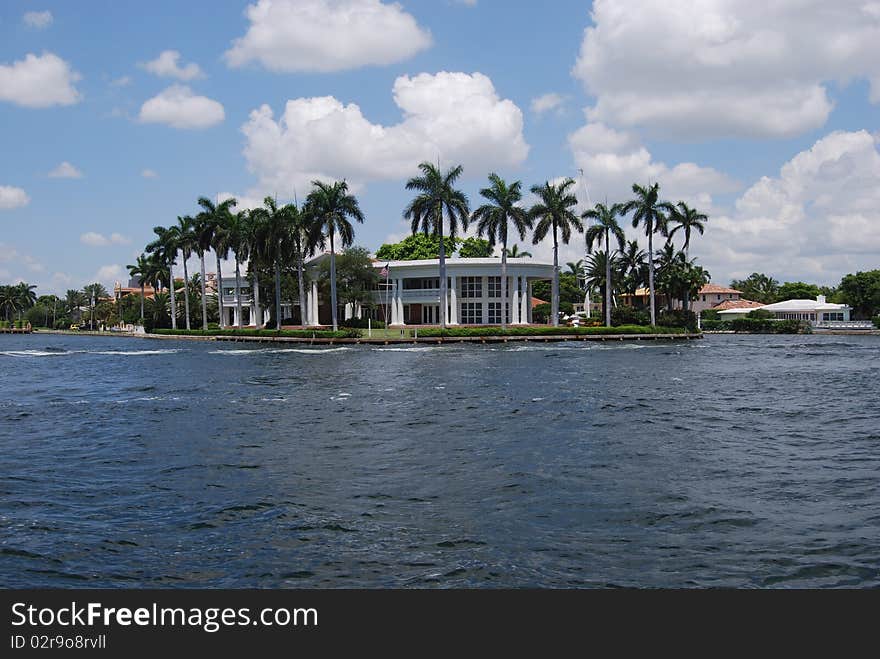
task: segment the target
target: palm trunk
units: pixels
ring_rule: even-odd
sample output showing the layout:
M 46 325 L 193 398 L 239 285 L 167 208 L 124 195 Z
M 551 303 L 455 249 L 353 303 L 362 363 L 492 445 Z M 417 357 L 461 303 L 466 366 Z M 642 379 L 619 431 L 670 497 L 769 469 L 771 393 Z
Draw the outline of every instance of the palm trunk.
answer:
M 187 255 L 184 251 L 183 255 L 184 283 L 185 318 L 186 330 L 191 330 L 190 312 L 189 281 L 187 263 Z
M 140 312 L 141 326 L 144 322 L 145 288 L 143 281 L 141 281 L 141 293 L 140 308 Z
M 553 277 L 551 291 L 551 307 L 552 325 L 557 328 L 559 321 L 559 277 L 558 254 L 558 249 L 557 228 L 554 221 L 553 228 L 553 237 L 554 241 L 553 256 Z
M 242 312 L 241 293 L 240 270 L 240 264 L 237 253 L 235 259 L 235 291 L 238 325 L 242 326 Z
M 649 251 L 648 255 L 649 277 L 649 293 L 650 313 L 651 325 L 656 326 L 655 299 L 654 270 L 653 253 L 653 244 L 652 240 L 653 236 L 653 227 L 652 230 L 648 232 L 648 243 Z
M 172 329 L 177 329 L 175 290 L 173 270 L 173 264 L 169 263 L 169 269 L 168 267 L 169 274 L 171 315 Z
M 606 229 L 605 234 L 606 258 L 606 289 L 604 305 L 605 307 L 605 312 L 606 326 L 611 328 L 611 308 L 610 304 L 611 296 L 611 263 L 609 230 Z
M 439 220 L 437 224 L 439 228 L 439 264 L 440 286 L 439 290 L 440 298 L 440 303 L 439 307 L 440 313 L 440 323 L 441 329 L 445 329 L 447 324 L 447 285 L 446 264 L 445 245 L 443 233 L 443 227 L 442 208 L 441 206 Z
M 297 271 L 299 299 L 301 321 L 301 325 L 305 327 L 307 320 L 305 302 L 304 280 L 303 273 L 303 261 L 302 252 L 300 251 L 298 255 Z
M 275 285 L 275 305 L 276 325 L 276 329 L 280 330 L 282 325 L 281 312 L 281 289 L 280 266 L 280 261 L 276 258 L 274 265 Z
M 254 267 L 253 276 L 253 283 L 252 281 L 253 291 L 254 308 L 255 318 L 255 326 L 259 328 L 263 325 L 262 318 L 262 310 L 260 305 L 259 286 L 258 273 Z M 249 270 L 250 268 L 250 262 L 249 264 Z
M 501 272 L 501 326 L 503 330 L 507 325 L 507 308 L 510 308 L 511 318 L 513 314 L 513 306 L 508 299 L 507 290 L 507 261 L 506 238 L 506 229 L 502 241 Z
M 208 323 L 207 318 L 207 308 L 206 285 L 206 274 L 204 254 L 203 250 L 200 254 L 201 293 L 202 319 L 202 329 L 207 330 Z M 220 283 L 218 280 L 218 292 Z M 218 305 L 219 303 L 219 297 L 218 299 Z
M 336 268 L 335 259 L 334 233 L 331 229 L 330 234 L 330 243 L 331 247 L 330 256 L 330 273 L 331 295 L 332 323 L 333 327 L 333 331 L 338 331 L 337 306 Z
M 215 250 L 216 262 L 216 286 L 219 323 L 221 329 L 225 329 L 226 326 L 224 316 L 222 296 L 223 295 L 222 284 L 222 277 L 220 255 Z M 206 298 L 203 292 L 203 300 Z
M 689 301 L 690 291 L 687 289 L 683 291 L 682 302 L 682 307 L 685 312 L 689 310 Z M 688 247 L 686 243 L 684 247 L 685 255 L 685 261 L 688 262 Z

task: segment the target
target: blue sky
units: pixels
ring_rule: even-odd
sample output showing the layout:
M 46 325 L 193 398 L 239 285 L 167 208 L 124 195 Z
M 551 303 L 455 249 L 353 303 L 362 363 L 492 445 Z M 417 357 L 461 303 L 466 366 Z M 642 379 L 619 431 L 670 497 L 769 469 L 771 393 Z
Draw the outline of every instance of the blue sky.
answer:
M 306 0 L 235 2 L 37 2 L 8 0 L 0 6 L 0 282 L 24 279 L 56 293 L 97 279 L 111 286 L 149 239 L 152 227 L 196 211 L 195 198 L 229 193 L 253 204 L 265 194 L 304 195 L 310 178 L 347 178 L 355 186 L 368 220 L 357 231 L 357 242 L 372 249 L 407 232 L 400 213 L 408 198 L 402 184 L 423 158 L 465 164 L 463 187 L 474 203 L 489 170 L 531 184 L 583 172 L 590 199 L 625 200 L 631 183 L 658 180 L 669 199 L 684 199 L 711 215 L 707 232 L 691 249 L 720 284 L 757 270 L 785 279 L 806 279 L 834 285 L 845 272 L 878 267 L 880 215 L 880 3 L 870 0 L 825 3 L 793 0 L 770 9 L 745 2 L 581 2 L 557 0 L 548 6 L 499 0 L 453 1 Z M 564 250 L 564 261 L 582 257 L 584 243 L 578 239 Z M 549 246 L 537 247 L 536 258 L 549 256 Z

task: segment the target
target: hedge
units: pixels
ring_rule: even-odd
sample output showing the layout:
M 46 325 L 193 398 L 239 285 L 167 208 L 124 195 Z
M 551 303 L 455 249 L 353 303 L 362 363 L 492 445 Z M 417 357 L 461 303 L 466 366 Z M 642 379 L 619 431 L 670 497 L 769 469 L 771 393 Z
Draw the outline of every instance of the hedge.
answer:
M 448 328 L 444 330 L 437 328 L 418 329 L 418 337 L 466 337 L 511 336 L 541 336 L 564 335 L 605 335 L 628 334 L 681 334 L 687 331 L 682 328 L 624 325 L 616 327 L 531 327 L 509 327 L 505 329 L 498 327 L 466 327 Z
M 756 333 L 765 333 L 788 334 L 811 333 L 813 329 L 808 322 L 799 320 L 774 320 L 763 318 L 740 318 L 730 321 L 730 326 L 735 332 Z
M 731 325 L 731 321 L 707 319 L 701 321 L 701 326 L 704 331 L 729 331 L 732 329 Z
M 155 329 L 150 333 L 162 335 L 203 336 L 232 336 L 255 337 L 276 337 L 336 339 L 347 338 L 357 338 L 362 334 L 359 330 L 352 328 L 347 328 L 335 332 L 331 330 L 280 330 L 254 329 L 199 330 L 171 329 Z
M 877 316 L 873 318 L 873 322 L 876 328 L 879 329 L 880 329 L 880 315 Z

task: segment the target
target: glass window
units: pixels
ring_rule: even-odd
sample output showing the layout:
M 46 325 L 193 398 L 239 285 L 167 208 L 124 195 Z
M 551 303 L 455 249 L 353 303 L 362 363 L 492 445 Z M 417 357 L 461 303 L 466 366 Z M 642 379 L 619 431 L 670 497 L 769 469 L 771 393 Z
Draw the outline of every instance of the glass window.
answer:
M 224 295 L 234 295 L 235 293 L 235 289 L 234 287 L 232 288 L 224 288 Z
M 487 322 L 490 324 L 501 324 L 501 302 L 488 302 L 488 318 Z M 491 292 L 491 285 L 490 290 Z
M 461 303 L 461 322 L 464 324 L 482 324 L 482 303 L 466 302 Z
M 482 297 L 482 277 L 462 277 L 461 282 L 461 298 L 477 298 Z
M 501 298 L 501 280 L 500 276 L 498 277 L 491 276 L 487 278 L 488 298 Z

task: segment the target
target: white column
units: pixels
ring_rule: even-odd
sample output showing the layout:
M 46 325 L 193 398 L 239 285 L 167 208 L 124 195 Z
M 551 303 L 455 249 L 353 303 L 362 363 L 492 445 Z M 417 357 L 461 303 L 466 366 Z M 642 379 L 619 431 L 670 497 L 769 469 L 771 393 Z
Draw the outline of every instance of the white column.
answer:
M 361 319 L 362 317 L 362 306 L 359 302 L 355 304 L 355 311 L 354 311 L 356 319 Z
M 450 311 L 448 321 L 449 325 L 455 325 L 459 324 L 458 317 L 457 286 L 456 276 L 450 276 L 449 295 L 449 305 Z
M 521 324 L 521 319 L 519 304 L 519 276 L 513 276 L 513 288 L 510 302 L 511 324 Z
M 316 327 L 319 323 L 318 308 L 318 289 L 316 281 L 312 281 L 310 306 L 309 311 L 309 324 Z
M 305 291 L 305 305 L 303 309 L 301 309 L 301 321 L 304 326 L 309 325 L 311 320 L 312 298 L 312 293 L 310 288 Z
M 353 305 L 350 303 L 345 303 L 344 308 L 344 320 L 348 320 L 352 318 L 353 314 Z
M 526 277 L 522 277 L 522 288 L 520 312 L 520 321 L 523 325 L 531 322 L 530 314 L 531 300 L 531 295 L 530 286 Z
M 397 303 L 398 311 L 398 325 L 405 325 L 404 309 L 403 296 L 403 278 L 397 279 L 398 289 Z

